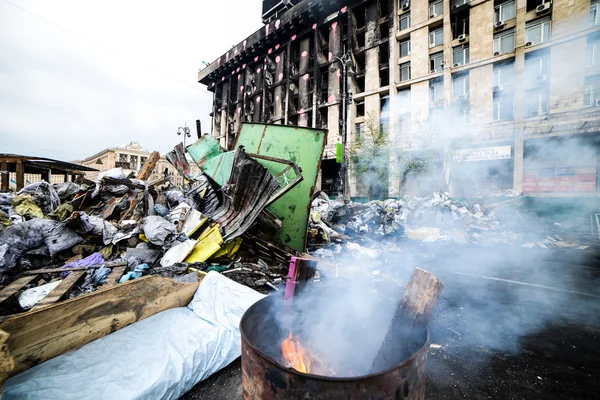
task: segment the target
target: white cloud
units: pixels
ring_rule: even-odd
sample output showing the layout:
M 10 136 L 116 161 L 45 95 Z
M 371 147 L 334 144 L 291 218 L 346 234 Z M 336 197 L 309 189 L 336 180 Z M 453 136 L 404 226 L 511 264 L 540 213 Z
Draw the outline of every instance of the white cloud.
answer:
M 0 151 L 70 160 L 87 157 L 107 147 L 138 140 L 145 148 L 165 151 L 173 147 L 179 139 L 174 133 L 185 121 L 195 133 L 195 119 L 201 119 L 204 132 L 210 129 L 210 111 L 212 96 L 195 80 L 202 61 L 211 62 L 260 27 L 261 0 L 225 0 L 217 2 L 206 0 L 154 1 L 130 0 L 81 1 L 73 0 L 8 0 L 13 3 L 61 27 L 89 40 L 84 40 L 21 10 L 4 0 L 0 0 L 0 85 Z

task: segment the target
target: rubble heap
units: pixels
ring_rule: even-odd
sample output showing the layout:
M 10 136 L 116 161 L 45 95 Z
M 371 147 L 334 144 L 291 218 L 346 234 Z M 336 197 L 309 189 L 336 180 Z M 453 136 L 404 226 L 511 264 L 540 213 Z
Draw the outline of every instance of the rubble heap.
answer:
M 182 187 L 177 187 L 167 179 L 152 185 L 145 181 L 125 176 L 120 167 L 100 174 L 96 182 L 82 180 L 52 185 L 44 181 L 32 184 L 17 193 L 0 193 L 0 284 L 11 297 L 18 297 L 20 308 L 2 309 L 4 315 L 23 311 L 44 303 L 43 298 L 61 290 L 61 298 L 71 298 L 104 287 L 153 274 L 185 281 L 198 281 L 198 276 L 216 270 L 243 284 L 264 292 L 275 290 L 284 283 L 289 258 L 297 253 L 282 244 L 274 245 L 268 242 L 271 233 L 282 223 L 265 211 L 266 203 L 279 184 L 267 170 L 242 150 L 235 154 L 242 168 L 232 174 L 232 184 L 221 188 L 201 172 Z M 249 192 L 237 183 L 249 169 L 262 185 Z M 239 207 L 250 202 L 252 207 Z M 0 303 L 7 299 L 8 295 L 0 299 Z
M 386 239 L 404 239 L 425 242 L 447 242 L 463 245 L 519 244 L 525 247 L 580 247 L 575 244 L 565 242 L 561 236 L 544 234 L 538 227 L 525 224 L 526 218 L 519 211 L 525 200 L 512 191 L 505 196 L 513 199 L 489 204 L 472 204 L 465 201 L 451 200 L 447 192 L 437 192 L 424 197 L 407 197 L 400 199 L 375 200 L 365 204 L 350 202 L 346 204 L 340 201 L 330 199 L 323 193 L 318 194 L 312 203 L 312 210 L 310 223 L 311 243 L 314 247 L 320 247 L 324 244 L 371 240 L 378 237 Z

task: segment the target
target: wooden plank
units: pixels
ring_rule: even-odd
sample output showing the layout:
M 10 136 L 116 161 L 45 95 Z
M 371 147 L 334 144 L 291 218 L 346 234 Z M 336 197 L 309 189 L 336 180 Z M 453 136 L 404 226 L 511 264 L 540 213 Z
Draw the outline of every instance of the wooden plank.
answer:
M 16 164 L 16 187 L 17 191 L 20 191 L 24 186 L 24 168 L 23 161 L 18 161 Z
M 15 360 L 15 367 L 11 376 L 47 360 L 69 351 L 73 350 L 133 323 L 168 309 L 186 306 L 192 299 L 200 283 L 179 283 L 172 279 L 155 276 L 148 276 L 131 281 L 58 303 L 44 308 L 19 315 L 0 324 L 0 328 L 9 334 L 8 346 Z
M 46 274 L 67 272 L 72 271 L 81 271 L 85 270 L 103 268 L 101 267 L 112 268 L 124 266 L 128 264 L 125 262 L 118 262 L 114 263 L 98 264 L 94 265 L 84 266 L 68 268 L 52 268 L 24 271 L 23 274 L 28 275 Z
M 12 357 L 6 344 L 9 338 L 9 333 L 0 330 L 0 397 L 2 392 L 2 384 L 10 375 L 15 366 L 13 357 Z
M 114 286 L 118 284 L 119 279 L 120 279 L 127 268 L 127 266 L 122 266 L 120 267 L 115 267 L 106 280 L 102 287 L 104 288 Z
M 73 271 L 55 288 L 45 297 L 37 304 L 31 309 L 35 310 L 50 305 L 59 301 L 65 298 L 71 290 L 83 276 L 87 272 L 83 271 Z
M 18 279 L 13 282 L 0 291 L 0 305 L 7 300 L 11 298 L 21 289 L 25 286 L 38 278 L 36 274 L 32 276 L 25 276 Z
M 0 191 L 5 192 L 9 191 L 9 174 L 8 163 L 5 161 L 3 159 L 0 163 L 0 172 L 1 176 Z
M 419 268 L 415 268 L 411 277 L 382 344 L 372 364 L 370 372 L 374 373 L 398 364 L 408 357 L 408 339 L 414 327 L 426 327 L 439 297 L 443 289 L 443 285 L 440 280 L 430 273 Z
M 151 175 L 156 165 L 156 164 L 160 158 L 160 153 L 155 151 L 154 151 L 149 156 L 137 177 L 138 180 L 146 181 Z

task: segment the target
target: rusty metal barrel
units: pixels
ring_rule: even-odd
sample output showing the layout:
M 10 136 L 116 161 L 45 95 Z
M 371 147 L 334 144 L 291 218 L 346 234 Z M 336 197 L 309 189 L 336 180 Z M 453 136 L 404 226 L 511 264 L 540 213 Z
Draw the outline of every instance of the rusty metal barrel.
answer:
M 281 364 L 279 345 L 287 333 L 278 329 L 273 316 L 281 312 L 281 300 L 276 296 L 270 296 L 261 300 L 248 309 L 242 318 L 240 326 L 242 341 L 242 382 L 244 398 L 248 400 L 265 399 L 425 399 L 425 373 L 427 353 L 429 345 L 429 338 L 427 329 L 420 330 L 413 335 L 414 350 L 410 356 L 397 365 L 388 366 L 384 371 L 362 376 L 344 377 L 324 376 L 298 372 Z

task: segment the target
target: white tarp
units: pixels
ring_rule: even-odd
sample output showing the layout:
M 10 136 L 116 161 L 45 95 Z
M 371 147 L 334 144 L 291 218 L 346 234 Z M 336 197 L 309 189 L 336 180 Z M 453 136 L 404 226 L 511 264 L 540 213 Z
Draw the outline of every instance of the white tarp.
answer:
M 250 306 L 263 297 L 260 293 L 236 283 L 216 272 L 210 272 L 203 281 L 188 307 L 175 308 L 155 315 L 93 342 L 77 350 L 55 358 L 28 370 L 6 381 L 4 385 L 3 400 L 17 399 L 177 399 L 198 383 L 226 366 L 241 355 L 240 320 L 243 314 Z

